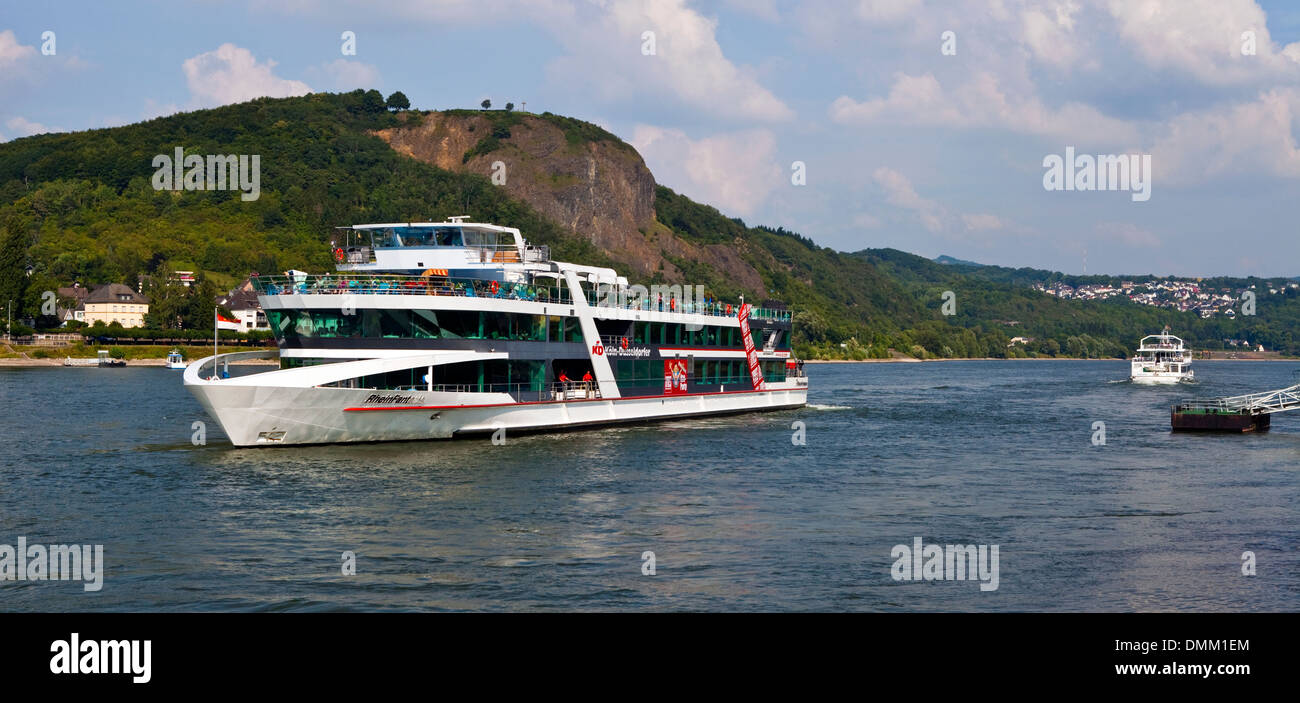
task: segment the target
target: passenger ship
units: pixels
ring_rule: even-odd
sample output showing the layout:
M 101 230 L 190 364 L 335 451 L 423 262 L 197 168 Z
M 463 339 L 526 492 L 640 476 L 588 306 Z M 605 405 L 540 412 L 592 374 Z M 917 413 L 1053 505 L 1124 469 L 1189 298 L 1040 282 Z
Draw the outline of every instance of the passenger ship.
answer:
M 1169 333 L 1167 326 L 1160 334 L 1143 337 L 1131 362 L 1131 382 L 1145 384 L 1173 384 L 1183 381 L 1191 381 L 1195 376 L 1191 368 L 1192 358 L 1185 348 L 1183 340 Z
M 188 365 L 183 382 L 237 447 L 444 438 L 500 432 L 548 430 L 799 407 L 806 404 L 807 378 L 791 353 L 791 314 L 777 303 L 761 308 L 703 298 L 688 288 L 631 286 L 612 269 L 550 261 L 548 248 L 528 245 L 517 229 L 451 218 L 447 222 L 370 224 L 345 227 L 346 241 L 335 246 L 336 273 L 316 276 L 299 271 L 252 278 L 279 349 L 214 355 Z M 278 355 L 280 369 L 232 377 L 223 372 L 232 361 Z

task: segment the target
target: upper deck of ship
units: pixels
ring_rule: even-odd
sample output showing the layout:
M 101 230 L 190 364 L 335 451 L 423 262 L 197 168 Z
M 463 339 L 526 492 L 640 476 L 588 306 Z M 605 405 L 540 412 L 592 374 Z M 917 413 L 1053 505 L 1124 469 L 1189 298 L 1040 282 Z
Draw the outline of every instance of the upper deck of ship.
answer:
M 1152 351 L 1150 352 L 1163 351 L 1183 351 L 1185 348 L 1183 340 L 1176 336 L 1166 333 L 1151 335 L 1142 338 L 1139 343 L 1137 352 Z
M 417 222 L 364 224 L 336 228 L 343 232 L 343 241 L 331 242 L 336 265 L 339 271 L 406 273 L 430 269 L 455 271 L 471 275 L 478 271 L 490 277 L 505 270 L 526 270 L 529 264 L 542 264 L 550 260 L 547 246 L 533 247 L 525 241 L 518 229 L 483 223 L 466 222 L 467 216 L 457 216 L 443 222 Z
M 339 227 L 344 239 L 331 242 L 338 274 L 318 276 L 292 270 L 283 276 L 263 276 L 252 279 L 259 295 L 349 294 L 430 295 L 550 302 L 571 302 L 572 297 L 564 282 L 566 272 L 575 273 L 587 302 L 595 307 L 736 318 L 741 306 L 690 293 L 685 286 L 664 287 L 664 293 L 629 284 L 616 270 L 550 260 L 548 246 L 531 246 L 516 228 L 467 221 L 469 216 L 453 216 L 445 222 L 374 223 Z M 791 313 L 777 304 L 750 308 L 750 317 L 789 325 Z

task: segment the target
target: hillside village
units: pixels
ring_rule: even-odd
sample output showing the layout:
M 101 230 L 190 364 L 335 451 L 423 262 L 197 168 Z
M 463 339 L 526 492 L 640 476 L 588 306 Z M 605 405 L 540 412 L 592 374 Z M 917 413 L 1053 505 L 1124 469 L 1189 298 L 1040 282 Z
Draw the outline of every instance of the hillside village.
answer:
M 1151 306 L 1199 314 L 1204 319 L 1221 314 L 1228 318 L 1235 318 L 1245 290 L 1256 291 L 1257 295 L 1261 294 L 1254 285 L 1241 289 L 1203 286 L 1200 281 L 1193 279 L 1167 279 L 1140 283 L 1125 281 L 1116 285 L 1106 284 L 1088 284 L 1074 287 L 1062 282 L 1045 283 L 1039 282 L 1032 285 L 1034 289 L 1063 299 L 1100 300 L 1123 296 L 1136 303 Z M 1285 287 L 1294 290 L 1300 290 L 1300 283 L 1290 282 Z M 1283 291 L 1269 286 L 1267 293 L 1274 296 Z

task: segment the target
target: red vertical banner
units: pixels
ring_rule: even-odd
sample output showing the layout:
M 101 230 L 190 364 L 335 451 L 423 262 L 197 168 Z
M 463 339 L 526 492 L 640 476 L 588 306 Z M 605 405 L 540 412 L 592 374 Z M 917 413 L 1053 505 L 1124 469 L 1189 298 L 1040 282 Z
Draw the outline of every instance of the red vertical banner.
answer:
M 684 394 L 688 392 L 687 362 L 683 359 L 665 359 L 664 364 L 664 395 Z
M 750 304 L 746 303 L 741 306 L 738 313 L 738 318 L 752 384 L 754 390 L 762 390 L 764 386 L 764 380 L 748 322 Z

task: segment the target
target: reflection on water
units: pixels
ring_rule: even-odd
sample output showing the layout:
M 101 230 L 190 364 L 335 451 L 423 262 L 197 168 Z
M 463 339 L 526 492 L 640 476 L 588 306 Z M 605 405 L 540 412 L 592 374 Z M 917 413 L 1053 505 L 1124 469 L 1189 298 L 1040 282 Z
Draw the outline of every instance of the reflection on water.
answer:
M 505 447 L 481 440 L 235 450 L 166 369 L 0 369 L 5 449 L 0 459 L 0 541 L 103 543 L 108 566 L 103 591 L 85 594 L 76 583 L 6 582 L 0 584 L 8 610 L 677 610 L 1294 610 L 1299 602 L 1295 515 L 1300 417 L 1277 416 L 1271 432 L 1257 437 L 1170 434 L 1168 407 L 1183 397 L 1235 394 L 1287 386 L 1297 363 L 1199 363 L 1197 387 L 1138 386 L 1125 382 L 1126 362 L 954 362 L 938 364 L 813 365 L 808 409 L 590 431 L 509 437 Z M 894 582 L 890 549 L 919 536 L 931 544 L 1000 544 L 1000 588 L 987 594 L 970 582 Z M 208 445 L 190 445 L 194 420 L 208 421 Z M 1240 575 L 1241 553 L 1256 552 L 1258 575 Z M 794 421 L 806 423 L 807 446 L 791 444 Z M 340 573 L 344 551 L 356 553 L 356 575 Z M 655 552 L 656 575 L 642 576 L 642 553 Z M 1106 445 L 1091 444 L 1096 421 L 1105 422 Z

